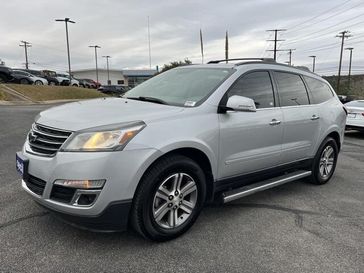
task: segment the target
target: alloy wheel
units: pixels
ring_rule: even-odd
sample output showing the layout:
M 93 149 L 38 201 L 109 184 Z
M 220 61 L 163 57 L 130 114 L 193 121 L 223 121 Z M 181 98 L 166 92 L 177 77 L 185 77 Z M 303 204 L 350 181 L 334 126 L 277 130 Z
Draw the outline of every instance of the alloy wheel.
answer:
M 192 212 L 195 207 L 197 202 L 198 192 L 195 180 L 189 175 L 185 173 L 176 173 L 171 175 L 162 182 L 155 194 L 153 201 L 153 216 L 156 223 L 161 227 L 168 229 L 176 228 L 183 224 L 192 214 Z
M 332 146 L 327 146 L 323 151 L 320 158 L 319 167 L 320 175 L 323 179 L 327 179 L 331 174 L 334 168 L 335 156 L 335 152 Z

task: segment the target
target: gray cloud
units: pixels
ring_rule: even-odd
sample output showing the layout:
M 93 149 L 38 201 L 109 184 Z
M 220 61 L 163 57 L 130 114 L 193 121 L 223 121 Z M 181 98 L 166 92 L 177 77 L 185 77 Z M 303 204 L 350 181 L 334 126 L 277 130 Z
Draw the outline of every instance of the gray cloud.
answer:
M 230 57 L 271 56 L 265 49 L 273 46 L 265 41 L 270 35 L 264 30 L 272 28 L 288 28 L 281 36 L 286 41 L 280 44 L 281 49 L 296 48 L 292 61 L 297 65 L 310 65 L 309 55 L 317 55 L 317 69 L 323 73 L 332 75 L 337 69 L 340 41 L 335 36 L 338 32 L 349 28 L 354 36 L 346 44 L 355 47 L 353 64 L 357 73 L 364 72 L 364 67 L 359 66 L 364 59 L 363 46 L 364 34 L 362 30 L 364 17 L 364 4 L 359 0 L 344 1 L 340 0 L 323 0 L 311 1 L 289 0 L 235 0 L 220 1 L 216 0 L 187 1 L 106 0 L 102 1 L 70 0 L 54 1 L 37 0 L 33 1 L 13 0 L 1 3 L 0 44 L 0 58 L 10 66 L 17 67 L 24 66 L 24 52 L 18 45 L 20 40 L 30 41 L 33 45 L 29 52 L 30 62 L 34 67 L 46 67 L 58 70 L 66 70 L 67 66 L 64 24 L 55 22 L 54 19 L 69 17 L 77 22 L 70 26 L 70 37 L 72 66 L 73 70 L 94 67 L 94 52 L 88 45 L 97 44 L 102 47 L 99 51 L 99 61 L 101 68 L 105 65 L 101 55 L 112 55 L 111 66 L 115 68 L 137 68 L 148 67 L 147 16 L 150 16 L 152 48 L 152 62 L 153 66 L 188 57 L 195 63 L 200 62 L 199 28 L 203 29 L 205 60 L 224 57 L 224 41 L 225 31 L 229 30 Z M 278 61 L 285 62 L 288 58 L 286 52 L 280 52 Z M 334 7 L 331 11 L 301 25 L 301 23 Z M 345 54 L 344 69 L 347 67 L 347 54 Z

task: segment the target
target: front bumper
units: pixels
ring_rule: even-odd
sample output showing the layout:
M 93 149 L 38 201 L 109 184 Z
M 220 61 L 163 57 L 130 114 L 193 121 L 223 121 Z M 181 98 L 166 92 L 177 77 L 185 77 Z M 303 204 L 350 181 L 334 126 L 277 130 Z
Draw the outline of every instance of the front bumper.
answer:
M 90 229 L 103 230 L 121 230 L 126 227 L 132 199 L 138 183 L 143 174 L 148 167 L 155 159 L 161 155 L 160 151 L 153 149 L 145 149 L 127 150 L 116 152 L 80 152 L 76 153 L 66 152 L 59 152 L 53 157 L 44 157 L 31 154 L 26 152 L 25 147 L 21 154 L 29 160 L 28 169 L 28 174 L 45 182 L 44 190 L 41 194 L 37 194 L 28 187 L 24 180 L 22 182 L 23 189 L 33 197 L 37 203 L 53 211 L 67 221 L 72 222 Z M 81 180 L 91 180 L 106 179 L 105 184 L 94 203 L 89 206 L 76 206 L 70 203 L 64 203 L 53 199 L 51 195 L 54 183 L 58 179 Z M 93 228 L 91 224 L 95 224 Z

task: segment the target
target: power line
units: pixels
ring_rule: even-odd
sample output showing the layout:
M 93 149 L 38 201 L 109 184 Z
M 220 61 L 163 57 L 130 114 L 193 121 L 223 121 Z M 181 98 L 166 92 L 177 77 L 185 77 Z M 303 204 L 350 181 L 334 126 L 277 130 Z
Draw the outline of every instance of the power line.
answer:
M 291 30 L 296 28 L 297 26 L 301 26 L 306 23 L 311 21 L 325 14 L 346 4 L 347 3 L 352 1 L 353 0 L 348 0 L 344 2 L 329 9 L 324 11 L 325 12 L 320 13 L 317 15 L 312 17 L 297 24 L 293 26 L 288 26 L 287 28 Z
M 303 29 L 307 29 L 309 27 L 313 25 L 317 25 L 317 24 L 325 21 L 334 17 L 338 15 L 340 15 L 357 7 L 363 4 L 362 2 L 349 8 L 345 10 L 340 10 L 334 13 L 329 16 L 317 21 L 313 20 L 310 20 L 311 23 L 308 24 L 303 26 L 301 25 L 302 26 L 294 31 L 297 32 L 298 32 Z
M 304 41 L 310 39 L 310 40 L 314 38 L 310 37 L 313 35 L 316 37 L 317 36 L 313 34 L 324 32 L 328 29 L 338 26 L 342 27 L 341 24 L 355 19 L 364 15 L 364 14 L 360 14 L 354 17 L 340 22 L 333 25 L 327 27 L 318 31 L 316 31 L 307 35 L 303 35 L 304 38 L 300 39 L 300 38 L 293 39 L 285 44 L 291 44 Z M 360 22 L 355 23 L 352 25 L 346 26 L 348 27 L 352 27 L 358 24 L 363 23 L 364 23 L 364 21 L 360 21 Z M 328 34 L 332 31 L 326 32 L 328 33 L 318 35 L 317 37 L 322 37 L 322 35 Z
M 25 53 L 25 65 L 26 69 L 29 69 L 28 54 L 28 50 L 27 52 L 28 47 L 29 47 L 33 46 L 29 43 L 31 42 L 23 41 L 24 40 L 20 41 L 22 44 L 18 46 L 23 47 L 24 47 Z

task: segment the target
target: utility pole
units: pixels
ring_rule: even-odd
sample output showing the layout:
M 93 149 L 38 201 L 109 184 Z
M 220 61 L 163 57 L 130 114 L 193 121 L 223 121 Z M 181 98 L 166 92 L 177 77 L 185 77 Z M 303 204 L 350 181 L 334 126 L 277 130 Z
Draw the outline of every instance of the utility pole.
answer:
M 229 50 L 228 35 L 228 31 L 226 31 L 225 44 L 225 55 L 226 63 L 228 63 L 229 55 Z
M 25 51 L 25 65 L 26 69 L 29 69 L 28 54 L 27 48 L 33 46 L 29 43 L 31 42 L 23 41 L 24 40 L 20 41 L 22 44 L 18 46 L 23 47 L 24 47 Z
M 96 70 L 96 81 L 98 85 L 99 82 L 98 72 L 98 68 L 97 53 L 97 48 L 101 48 L 100 46 L 96 45 L 91 45 L 88 47 L 93 48 L 94 48 L 95 52 L 95 56 Z
M 105 58 L 106 58 L 107 66 L 107 71 L 108 81 L 108 85 L 112 84 L 111 83 L 110 81 L 109 70 L 109 58 L 110 58 L 112 57 L 108 55 L 106 56 L 101 56 Z
M 292 66 L 292 52 L 297 49 L 287 49 L 289 56 L 289 63 L 288 61 L 289 66 Z
M 315 72 L 316 56 L 314 55 L 310 56 L 309 57 L 313 59 L 312 70 L 312 72 Z
M 151 70 L 151 47 L 150 32 L 150 24 L 149 15 L 148 18 L 148 41 L 149 57 L 149 67 Z
M 66 34 L 67 51 L 68 57 L 68 62 L 69 74 L 70 82 L 72 77 L 71 75 L 71 71 L 70 54 L 69 42 L 68 29 L 68 23 L 76 23 L 73 21 L 69 19 L 71 18 L 65 18 L 63 19 L 57 19 L 54 21 L 61 22 L 65 22 Z
M 203 65 L 204 62 L 204 53 L 203 40 L 202 31 L 200 28 L 200 43 L 201 55 L 201 59 Z
M 286 31 L 286 29 L 271 29 L 266 31 L 273 32 L 274 32 L 274 39 L 272 40 L 266 40 L 269 41 L 274 41 L 274 49 L 272 50 L 267 50 L 269 51 L 273 51 L 274 53 L 274 59 L 276 62 L 277 57 L 276 55 L 278 51 L 282 51 L 283 50 L 278 50 L 277 47 L 277 42 L 281 41 L 285 41 L 283 40 L 279 40 L 278 37 L 278 32 Z
M 335 36 L 341 38 L 341 48 L 340 53 L 339 68 L 338 72 L 337 89 L 337 93 L 339 93 L 340 89 L 340 81 L 341 75 L 342 59 L 344 44 L 344 39 L 352 36 L 348 34 L 350 32 L 348 31 L 343 31 L 339 33 L 339 35 Z
M 355 48 L 351 47 L 348 47 L 350 48 L 345 48 L 345 50 L 349 50 L 350 52 L 349 66 L 348 81 L 348 87 L 350 91 L 351 76 L 352 60 L 352 50 Z

